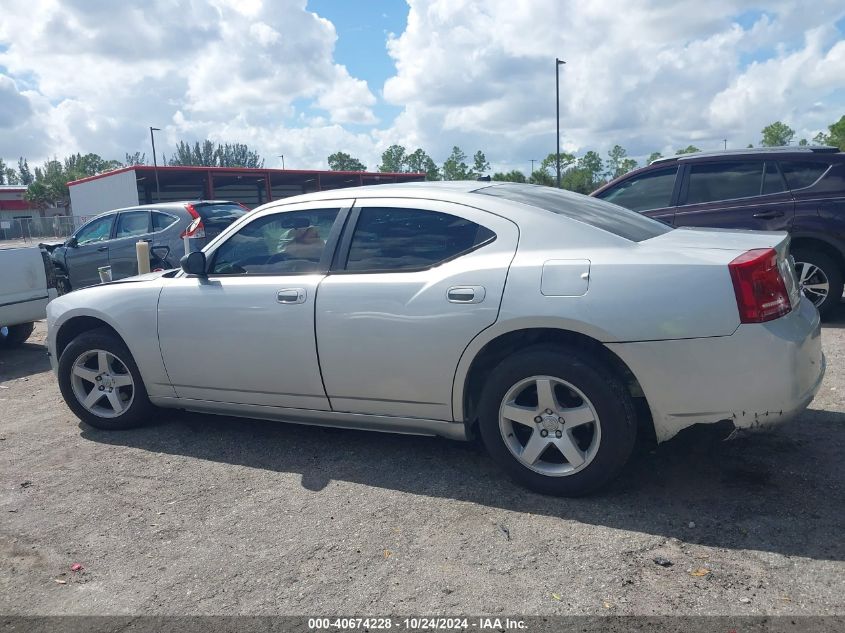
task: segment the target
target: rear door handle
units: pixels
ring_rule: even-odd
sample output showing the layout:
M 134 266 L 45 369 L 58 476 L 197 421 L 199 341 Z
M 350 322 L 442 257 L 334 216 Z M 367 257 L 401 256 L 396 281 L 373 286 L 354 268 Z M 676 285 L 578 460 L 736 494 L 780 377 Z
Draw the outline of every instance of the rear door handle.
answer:
M 783 211 L 766 211 L 753 214 L 753 217 L 759 219 L 771 219 L 784 216 L 785 215 Z
M 96 249 L 99 252 L 104 252 L 108 250 L 108 246 L 102 246 Z
M 484 286 L 454 286 L 447 289 L 447 300 L 452 303 L 459 303 L 474 304 L 482 302 L 486 296 L 486 292 Z
M 301 304 L 305 302 L 306 298 L 306 290 L 303 288 L 286 288 L 278 291 L 277 296 L 277 302 L 285 304 Z

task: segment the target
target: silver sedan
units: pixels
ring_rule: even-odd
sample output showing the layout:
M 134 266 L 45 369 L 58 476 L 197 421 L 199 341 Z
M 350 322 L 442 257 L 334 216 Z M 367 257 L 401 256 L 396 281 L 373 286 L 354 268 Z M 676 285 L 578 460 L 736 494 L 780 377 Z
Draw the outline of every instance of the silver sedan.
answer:
M 586 494 L 614 478 L 629 458 L 638 432 L 664 442 L 687 426 L 729 420 L 736 428 L 751 428 L 788 420 L 807 406 L 820 386 L 825 366 L 817 311 L 800 293 L 784 233 L 677 229 L 603 201 L 545 187 L 504 183 L 461 182 L 374 186 L 316 193 L 269 203 L 232 224 L 203 250 L 184 257 L 181 270 L 142 276 L 70 293 L 50 303 L 48 345 L 63 397 L 76 416 L 98 428 L 123 429 L 150 420 L 154 406 L 294 422 L 467 439 L 479 434 L 494 460 L 523 485 L 547 494 Z

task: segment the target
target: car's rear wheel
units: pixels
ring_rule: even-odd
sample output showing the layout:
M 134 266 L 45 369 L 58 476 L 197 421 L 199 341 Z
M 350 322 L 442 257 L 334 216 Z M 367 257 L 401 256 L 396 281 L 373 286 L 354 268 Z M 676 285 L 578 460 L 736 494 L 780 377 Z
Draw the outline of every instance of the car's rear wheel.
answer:
M 60 390 L 67 405 L 80 419 L 94 427 L 110 430 L 135 427 L 147 421 L 153 408 L 134 360 L 123 342 L 107 329 L 97 329 L 80 334 L 64 349 L 59 360 L 58 375 Z
M 20 346 L 27 340 L 34 330 L 34 323 L 29 322 L 6 327 L 0 327 L 0 347 L 12 348 Z
M 602 365 L 582 355 L 562 347 L 534 347 L 509 357 L 493 370 L 483 390 L 479 410 L 479 431 L 488 452 L 516 481 L 535 491 L 550 495 L 575 496 L 591 493 L 615 477 L 630 457 L 636 437 L 636 420 L 632 401 L 622 382 Z
M 836 262 L 825 254 L 812 251 L 797 250 L 793 254 L 798 281 L 804 296 L 814 303 L 822 316 L 826 316 L 839 305 L 843 292 L 843 274 Z

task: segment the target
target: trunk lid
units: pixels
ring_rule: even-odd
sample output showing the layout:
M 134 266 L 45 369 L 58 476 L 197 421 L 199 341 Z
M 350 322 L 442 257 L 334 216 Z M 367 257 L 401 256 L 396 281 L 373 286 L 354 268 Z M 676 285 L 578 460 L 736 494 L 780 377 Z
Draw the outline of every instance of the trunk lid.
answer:
M 777 253 L 778 267 L 789 295 L 791 304 L 794 310 L 800 300 L 801 294 L 793 259 L 789 254 L 790 236 L 785 232 L 777 232 L 689 227 L 682 227 L 640 243 L 644 247 L 683 251 L 690 249 L 724 252 L 726 264 L 747 251 L 758 249 L 774 249 Z

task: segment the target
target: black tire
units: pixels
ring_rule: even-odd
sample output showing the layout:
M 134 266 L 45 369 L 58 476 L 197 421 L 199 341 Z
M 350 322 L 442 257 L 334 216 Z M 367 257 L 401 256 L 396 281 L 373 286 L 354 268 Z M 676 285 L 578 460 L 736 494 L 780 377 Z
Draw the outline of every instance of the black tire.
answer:
M 822 318 L 827 317 L 840 305 L 843 293 L 843 271 L 835 261 L 827 255 L 816 251 L 798 249 L 792 253 L 796 264 L 803 262 L 817 266 L 827 278 L 829 285 L 829 291 L 827 297 L 820 303 L 816 305 Z
M 139 371 L 131 354 L 123 341 L 109 330 L 103 328 L 84 332 L 71 341 L 63 351 L 58 364 L 58 380 L 61 393 L 66 403 L 76 416 L 86 423 L 99 429 L 110 430 L 128 429 L 142 425 L 150 419 L 154 409 L 149 399 Z M 92 350 L 103 350 L 112 354 L 120 360 L 131 375 L 134 392 L 131 403 L 123 413 L 116 417 L 101 417 L 86 409 L 75 396 L 71 378 L 75 361 L 83 354 Z
M 479 407 L 479 433 L 491 457 L 518 483 L 536 492 L 557 496 L 581 496 L 597 490 L 616 476 L 627 462 L 633 450 L 636 438 L 636 418 L 632 400 L 623 383 L 603 365 L 578 352 L 559 346 L 535 346 L 508 357 L 492 371 L 483 389 Z M 600 421 L 601 437 L 595 457 L 582 469 L 564 476 L 545 475 L 531 470 L 517 459 L 506 444 L 499 426 L 499 413 L 502 402 L 512 387 L 531 376 L 550 376 L 563 380 L 576 387 L 590 400 Z
M 6 336 L 0 335 L 0 346 L 7 348 L 13 348 L 21 346 L 27 340 L 34 330 L 34 323 L 24 323 L 6 327 L 7 331 Z

